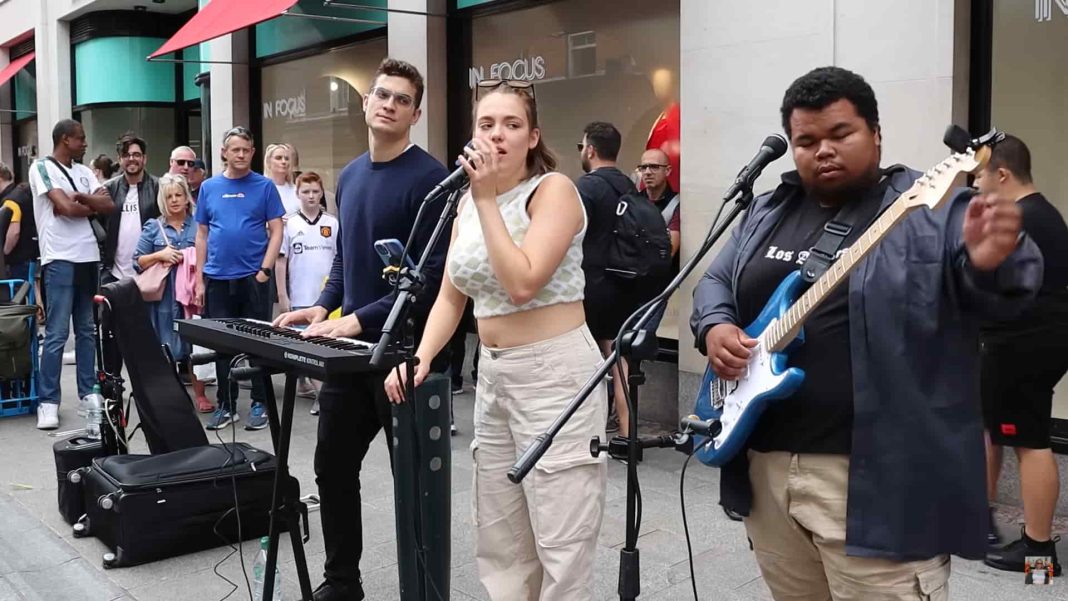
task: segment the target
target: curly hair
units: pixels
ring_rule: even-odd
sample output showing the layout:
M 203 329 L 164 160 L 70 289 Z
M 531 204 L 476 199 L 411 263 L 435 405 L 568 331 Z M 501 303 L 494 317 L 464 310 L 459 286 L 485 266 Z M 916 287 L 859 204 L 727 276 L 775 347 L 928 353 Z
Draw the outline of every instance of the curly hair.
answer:
M 843 68 L 830 66 L 817 68 L 796 79 L 785 92 L 781 109 L 782 125 L 787 137 L 791 137 L 790 117 L 796 108 L 819 110 L 841 99 L 849 100 L 855 107 L 857 112 L 874 132 L 879 130 L 879 122 L 878 107 L 874 92 L 868 83 L 859 75 Z

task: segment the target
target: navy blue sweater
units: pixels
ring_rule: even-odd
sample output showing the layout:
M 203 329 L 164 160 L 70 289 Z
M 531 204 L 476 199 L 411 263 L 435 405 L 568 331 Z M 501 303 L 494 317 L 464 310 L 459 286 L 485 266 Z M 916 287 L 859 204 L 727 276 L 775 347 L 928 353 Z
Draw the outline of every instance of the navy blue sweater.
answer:
M 344 315 L 355 312 L 362 328 L 361 340 L 376 341 L 395 299 L 390 286 L 382 277 L 384 265 L 372 246 L 376 240 L 394 238 L 406 243 L 423 199 L 433 187 L 448 175 L 443 165 L 418 146 L 413 146 L 390 162 L 372 162 L 369 153 L 362 154 L 347 165 L 339 175 L 336 191 L 339 219 L 338 250 L 328 280 L 316 304 L 332 311 L 340 306 Z M 421 329 L 439 288 L 451 229 L 447 229 L 425 265 L 426 285 L 412 314 Z M 444 199 L 440 199 L 428 206 L 415 238 L 412 260 L 418 262 L 444 206 Z

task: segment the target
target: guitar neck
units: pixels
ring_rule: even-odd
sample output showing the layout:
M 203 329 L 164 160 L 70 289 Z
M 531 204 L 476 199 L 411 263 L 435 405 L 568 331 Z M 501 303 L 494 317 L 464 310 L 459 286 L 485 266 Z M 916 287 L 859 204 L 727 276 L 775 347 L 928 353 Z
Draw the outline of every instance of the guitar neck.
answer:
M 782 351 L 799 333 L 803 324 L 808 317 L 846 278 L 853 269 L 912 209 L 899 198 L 884 211 L 880 216 L 852 245 L 842 252 L 840 257 L 796 300 L 767 334 L 766 340 L 767 347 L 773 352 Z

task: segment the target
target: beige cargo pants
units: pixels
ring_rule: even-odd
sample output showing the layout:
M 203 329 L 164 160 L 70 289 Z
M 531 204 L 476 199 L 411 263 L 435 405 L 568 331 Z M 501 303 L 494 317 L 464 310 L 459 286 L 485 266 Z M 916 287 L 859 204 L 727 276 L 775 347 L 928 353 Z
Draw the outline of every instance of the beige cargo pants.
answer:
M 476 537 L 476 558 L 481 581 L 494 601 L 581 601 L 592 599 L 592 574 L 605 499 L 607 469 L 605 455 L 594 459 L 588 450 L 591 437 L 598 436 L 604 441 L 607 401 L 603 384 L 591 395 L 561 431 L 548 451 L 519 485 L 511 483 L 505 474 L 536 436 L 544 432 L 596 368 L 602 357 L 588 329 L 584 326 L 550 340 L 510 349 L 481 348 L 475 408 L 474 471 L 472 496 Z

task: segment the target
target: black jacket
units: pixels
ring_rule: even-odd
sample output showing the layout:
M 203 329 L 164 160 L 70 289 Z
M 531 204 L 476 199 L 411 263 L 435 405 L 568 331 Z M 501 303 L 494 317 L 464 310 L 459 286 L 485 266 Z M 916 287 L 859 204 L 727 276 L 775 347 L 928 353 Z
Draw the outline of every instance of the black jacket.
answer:
M 102 267 L 104 271 L 110 270 L 114 265 L 114 259 L 117 245 L 123 205 L 129 186 L 123 173 L 106 181 L 104 185 L 115 203 L 117 210 L 104 218 L 104 226 L 107 234 L 102 251 Z M 146 172 L 138 186 L 141 226 L 148 220 L 161 216 L 157 201 L 158 189 L 158 178 Z

